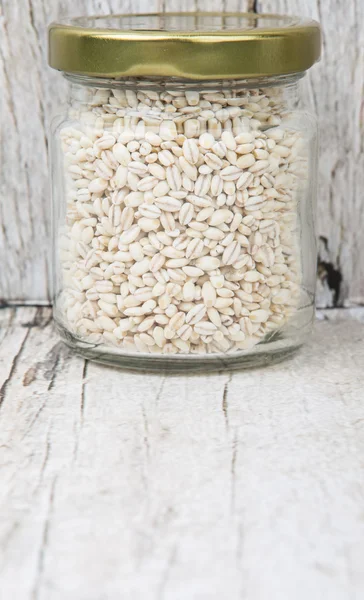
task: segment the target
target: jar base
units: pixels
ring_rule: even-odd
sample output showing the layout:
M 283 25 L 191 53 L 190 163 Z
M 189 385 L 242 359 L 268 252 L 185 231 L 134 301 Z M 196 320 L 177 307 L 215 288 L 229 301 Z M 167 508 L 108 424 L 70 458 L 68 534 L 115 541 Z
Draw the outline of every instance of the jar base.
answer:
M 295 354 L 301 348 L 305 340 L 295 338 L 289 339 L 278 335 L 275 339 L 260 343 L 248 351 L 230 353 L 177 355 L 161 355 L 138 353 L 121 353 L 119 349 L 101 345 L 93 346 L 76 338 L 60 324 L 56 322 L 57 328 L 63 341 L 80 356 L 88 360 L 129 371 L 144 372 L 184 373 L 213 372 L 228 370 L 234 371 L 269 366 L 281 362 Z

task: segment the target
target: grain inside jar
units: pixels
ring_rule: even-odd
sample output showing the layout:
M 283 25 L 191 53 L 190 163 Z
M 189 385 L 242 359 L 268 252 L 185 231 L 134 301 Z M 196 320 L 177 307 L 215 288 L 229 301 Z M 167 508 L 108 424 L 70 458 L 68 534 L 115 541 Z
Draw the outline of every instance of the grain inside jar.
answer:
M 281 94 L 269 89 L 245 90 L 226 85 L 217 90 L 191 91 L 166 90 L 158 92 L 140 83 L 140 87 L 131 84 L 131 89 L 80 88 L 79 98 L 71 107 L 69 117 L 78 124 L 60 129 L 67 180 L 67 215 L 61 240 L 63 277 L 62 308 L 64 318 L 76 335 L 89 342 L 114 344 L 132 352 L 193 353 L 231 352 L 251 348 L 269 333 L 282 326 L 293 313 L 300 295 L 301 269 L 296 235 L 297 195 L 307 174 L 304 139 L 299 131 L 282 124 L 282 119 L 290 120 Z

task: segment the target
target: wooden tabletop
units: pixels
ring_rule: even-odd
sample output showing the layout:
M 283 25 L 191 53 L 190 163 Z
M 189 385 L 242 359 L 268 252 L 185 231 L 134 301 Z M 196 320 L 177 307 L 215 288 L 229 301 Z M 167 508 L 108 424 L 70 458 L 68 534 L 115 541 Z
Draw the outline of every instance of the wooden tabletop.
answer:
M 292 359 L 276 366 L 244 372 L 170 376 L 125 372 L 84 361 L 73 354 L 56 337 L 49 308 L 8 308 L 0 310 L 0 516 L 0 600 L 363 600 L 364 589 L 364 309 L 331 311 L 321 314 L 311 343 Z

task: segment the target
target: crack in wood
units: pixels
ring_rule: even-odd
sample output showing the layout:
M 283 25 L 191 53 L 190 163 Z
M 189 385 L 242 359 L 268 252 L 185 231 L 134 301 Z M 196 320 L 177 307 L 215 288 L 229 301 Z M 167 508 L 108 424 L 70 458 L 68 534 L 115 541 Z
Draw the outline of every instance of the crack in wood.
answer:
M 75 436 L 75 443 L 73 453 L 73 462 L 77 461 L 78 454 L 79 444 L 81 432 L 84 422 L 85 407 L 86 399 L 86 392 L 87 376 L 89 361 L 85 358 L 82 373 L 82 385 L 81 390 L 80 409 L 79 426 L 74 427 L 76 432 L 77 432 Z
M 145 450 L 146 457 L 145 464 L 145 469 L 144 466 L 141 470 L 141 477 L 144 488 L 147 494 L 149 485 L 148 478 L 148 470 L 150 459 L 150 446 L 148 432 L 148 421 L 143 401 L 142 399 L 141 408 L 143 420 L 143 425 L 144 433 L 142 437 Z
M 163 392 L 164 387 L 166 379 L 165 375 L 163 375 L 162 378 L 162 380 L 158 391 L 155 398 L 155 404 L 157 405 L 159 402 L 161 396 Z
M 89 361 L 85 358 L 84 363 L 82 375 L 82 388 L 81 392 L 80 413 L 80 417 L 81 425 L 82 427 L 84 416 L 85 405 L 86 397 L 86 388 L 87 380 L 86 380 L 88 368 Z
M 36 573 L 35 580 L 31 596 L 31 600 L 38 600 L 40 596 L 40 589 L 43 577 L 45 556 L 49 540 L 49 533 L 54 504 L 55 487 L 57 480 L 56 476 L 51 483 L 48 504 L 47 512 L 43 527 L 41 543 L 40 547 L 38 551 Z
M 10 308 L 11 306 L 11 304 L 3 298 L 0 298 L 0 309 Z
M 32 304 L 37 310 L 35 315 L 32 321 L 26 322 L 21 325 L 24 328 L 35 328 L 44 329 L 53 322 L 52 310 L 49 306 L 45 306 L 38 304 Z M 19 303 L 16 307 L 30 307 L 31 305 L 26 303 Z
M 30 181 L 29 174 L 29 167 L 28 162 L 25 162 L 24 167 L 25 187 L 25 191 L 27 198 L 32 199 L 32 194 Z M 30 226 L 30 234 L 33 238 L 37 235 L 34 229 L 34 219 L 32 218 L 32 214 L 30 214 L 29 222 Z M 22 264 L 22 269 L 21 276 L 23 276 L 23 271 L 26 267 L 25 263 L 23 266 Z
M 43 131 L 43 136 L 45 145 L 46 155 L 46 162 L 48 159 L 48 141 L 46 133 L 48 129 L 45 116 L 46 113 L 44 105 L 42 93 L 39 96 L 39 113 Z M 40 40 L 40 36 L 38 32 L 35 24 L 34 11 L 33 7 L 32 0 L 28 0 L 29 15 L 31 28 L 34 34 L 36 45 L 38 49 L 40 57 L 42 57 L 42 46 Z M 40 87 L 42 86 L 42 82 L 41 73 L 39 68 L 37 68 L 37 74 Z M 36 60 L 34 65 L 38 66 L 39 62 Z
M 258 5 L 258 0 L 248 0 L 247 11 L 248 12 L 258 13 L 259 12 Z
M 50 444 L 50 435 L 52 427 L 50 426 L 47 433 L 46 445 L 46 449 L 40 472 L 40 482 L 43 478 L 43 476 L 45 472 L 46 466 L 48 462 L 50 454 L 51 445 Z
M 8 318 L 5 317 L 4 322 L 1 319 L 0 326 L 1 324 L 0 331 L 1 336 L 0 339 L 0 343 L 4 343 L 4 342 L 12 329 L 16 314 L 16 309 L 12 307 L 13 308 L 7 308 L 7 309 L 4 314 L 6 315 L 10 313 L 10 317 Z M 1 305 L 1 299 L 0 302 L 0 309 L 2 308 Z
M 228 388 L 232 380 L 232 373 L 230 372 L 224 386 L 223 396 L 222 403 L 222 411 L 223 411 L 226 428 L 227 432 L 229 429 L 229 425 L 228 404 Z
M 54 358 L 53 364 L 51 366 L 44 374 L 45 378 L 48 379 L 48 375 L 50 375 L 50 378 L 48 386 L 48 391 L 51 391 L 54 387 L 57 376 L 58 370 L 57 370 L 60 360 L 60 354 L 62 347 L 63 349 L 63 345 L 61 342 L 55 346 L 52 350 L 52 358 Z M 54 350 L 57 349 L 57 351 Z
M 318 254 L 318 276 L 324 285 L 326 283 L 330 291 L 333 292 L 333 307 L 339 306 L 341 288 L 343 280 L 343 277 L 339 266 L 335 267 L 333 263 L 328 260 L 324 260 L 320 252 Z M 324 236 L 320 236 L 319 239 L 322 245 L 326 256 L 330 256 L 330 252 L 328 239 Z
M 42 484 L 46 467 L 47 466 L 51 451 L 50 436 L 52 428 L 52 425 L 50 425 L 47 431 L 46 440 L 46 445 L 44 457 L 42 463 L 40 470 L 37 484 L 35 489 L 33 493 L 33 495 L 38 491 Z
M 27 428 L 24 432 L 21 439 L 24 440 L 33 427 L 35 423 L 36 422 L 47 404 L 48 396 L 46 395 L 44 401 L 36 413 L 31 422 Z
M 57 370 L 60 360 L 60 353 L 64 347 L 62 342 L 57 342 L 51 349 L 44 360 L 38 362 L 27 370 L 23 378 L 23 386 L 27 387 L 36 380 L 38 373 L 42 371 L 45 380 L 49 381 L 47 390 L 50 391 L 53 389 L 57 375 Z
M 53 322 L 53 318 L 52 311 L 50 308 L 46 307 L 40 307 L 35 316 L 34 319 L 32 326 L 37 328 L 44 329 Z
M 236 473 L 237 451 L 237 431 L 235 433 L 232 445 L 231 468 L 231 487 L 230 506 L 232 515 L 235 511 L 235 507 L 236 485 Z
M 24 349 L 26 342 L 30 333 L 30 329 L 28 329 L 23 339 L 20 347 L 17 353 L 13 358 L 11 366 L 8 377 L 5 380 L 0 389 L 0 410 L 2 405 L 5 400 L 6 395 L 8 386 L 11 381 L 22 353 Z
M 57 342 L 52 348 L 44 361 L 40 361 L 35 365 L 27 370 L 23 378 L 23 386 L 27 386 L 37 380 L 38 374 L 45 366 L 47 370 L 44 373 L 44 378 L 49 381 L 47 388 L 47 392 L 51 392 L 55 388 L 57 379 L 58 369 L 62 351 L 65 347 L 62 342 Z M 48 393 L 44 395 L 44 400 L 39 408 L 22 436 L 22 440 L 27 436 L 43 411 L 50 396 Z M 68 348 L 66 352 L 71 352 Z M 29 328 L 28 333 L 31 332 Z

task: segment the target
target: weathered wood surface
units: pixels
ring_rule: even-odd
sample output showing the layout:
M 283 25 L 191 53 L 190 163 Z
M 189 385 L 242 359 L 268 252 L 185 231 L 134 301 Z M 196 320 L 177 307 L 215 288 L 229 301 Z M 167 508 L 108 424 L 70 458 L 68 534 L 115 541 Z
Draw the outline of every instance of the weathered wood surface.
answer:
M 321 143 L 318 206 L 318 234 L 320 238 L 319 306 L 364 303 L 364 246 L 361 233 L 364 226 L 363 190 L 364 186 L 364 116 L 363 112 L 364 44 L 364 3 L 360 0 L 352 0 L 343 7 L 342 0 L 211 0 L 137 0 L 125 2 L 118 0 L 66 0 L 62 2 L 48 2 L 44 0 L 0 0 L 0 151 L 0 299 L 9 302 L 49 302 L 49 269 L 50 205 L 47 175 L 47 135 L 51 114 L 57 114 L 64 100 L 66 86 L 60 75 L 48 69 L 46 62 L 46 29 L 49 22 L 66 15 L 90 14 L 127 11 L 178 10 L 247 10 L 296 13 L 316 18 L 322 22 L 324 33 L 324 51 L 322 63 L 313 70 L 306 83 L 306 97 L 319 115 Z
M 83 361 L 65 348 L 54 333 L 49 309 L 18 308 L 0 310 L 0 462 L 1 466 L 0 529 L 0 600 L 308 600 L 361 600 L 364 596 L 364 469 L 363 464 L 364 442 L 364 312 L 359 310 L 329 312 L 317 323 L 312 342 L 297 356 L 284 364 L 248 372 L 189 376 L 170 376 L 127 373 Z

